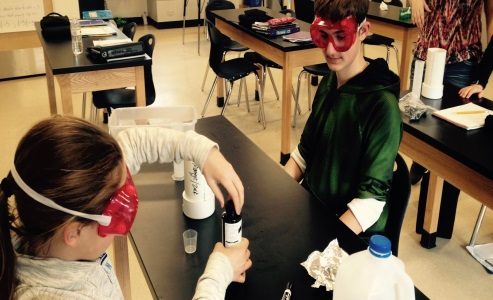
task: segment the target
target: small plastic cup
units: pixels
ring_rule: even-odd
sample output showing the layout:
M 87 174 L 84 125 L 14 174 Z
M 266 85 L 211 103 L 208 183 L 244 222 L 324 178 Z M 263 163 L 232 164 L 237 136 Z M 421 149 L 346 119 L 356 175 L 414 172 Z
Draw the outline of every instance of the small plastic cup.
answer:
M 197 238 L 198 234 L 196 230 L 190 229 L 188 229 L 183 232 L 183 234 L 184 248 L 186 253 L 191 254 L 196 252 L 197 244 Z

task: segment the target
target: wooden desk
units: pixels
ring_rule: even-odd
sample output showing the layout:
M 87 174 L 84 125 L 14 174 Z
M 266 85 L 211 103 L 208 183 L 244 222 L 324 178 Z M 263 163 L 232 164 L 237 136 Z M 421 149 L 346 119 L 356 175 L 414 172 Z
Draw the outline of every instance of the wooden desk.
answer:
M 233 165 L 244 183 L 245 191 L 245 205 L 242 212 L 243 220 L 243 234 L 249 239 L 253 267 L 247 272 L 245 284 L 231 284 L 227 291 L 226 299 L 280 299 L 288 281 L 294 282 L 293 299 L 331 299 L 332 293 L 326 292 L 324 288 L 315 289 L 310 287 L 314 281 L 300 264 L 315 250 L 323 250 L 332 239 L 337 238 L 341 246 L 350 253 L 364 249 L 368 246 L 330 213 L 322 203 L 310 197 L 309 193 L 287 175 L 279 165 L 272 160 L 226 119 L 222 115 L 198 120 L 196 130 L 219 143 L 222 153 Z M 216 212 L 210 217 L 203 220 L 192 220 L 185 217 L 182 212 L 181 197 L 184 183 L 175 183 L 170 178 L 172 171 L 171 165 L 155 165 L 145 167 L 135 178 L 140 200 L 138 213 L 131 232 L 131 240 L 144 274 L 155 299 L 191 299 L 195 289 L 196 281 L 203 271 L 209 255 L 215 243 L 221 240 L 221 210 L 216 203 Z M 197 252 L 191 255 L 186 254 L 183 249 L 182 232 L 189 227 L 198 230 L 198 241 Z M 427 299 L 420 291 L 416 290 L 417 299 Z M 146 176 L 145 183 L 140 176 Z
M 72 98 L 72 93 L 79 93 L 135 86 L 136 92 L 136 102 L 137 106 L 145 106 L 145 98 L 144 65 L 151 63 L 151 58 L 140 59 L 98 64 L 92 62 L 84 53 L 76 56 L 72 53 L 70 40 L 61 42 L 51 42 L 45 41 L 42 35 L 39 21 L 35 25 L 39 40 L 43 48 L 50 106 L 50 113 L 53 115 L 59 113 L 66 115 L 73 115 Z M 57 79 L 60 90 L 62 106 L 62 111 L 58 112 L 57 108 L 55 88 L 55 78 Z M 92 40 L 88 37 L 83 38 L 84 49 L 92 45 Z M 118 31 L 119 36 L 124 34 Z
M 447 181 L 462 191 L 489 207 L 493 209 L 493 139 L 482 129 L 468 131 L 432 116 L 429 112 L 427 117 L 416 122 L 409 122 L 408 118 L 403 115 L 404 127 L 404 133 L 400 147 L 400 151 L 429 170 L 430 170 L 430 179 L 421 242 L 424 247 L 431 248 L 435 246 L 436 235 L 441 199 L 443 180 Z M 457 93 L 457 89 L 445 87 L 443 100 L 423 100 L 429 105 L 439 109 L 455 106 L 462 103 Z M 493 109 L 493 102 L 485 99 L 480 105 Z
M 379 8 L 380 3 L 370 1 L 367 17 L 371 25 L 370 30 L 371 32 L 390 37 L 401 42 L 402 46 L 400 54 L 400 68 L 399 73 L 401 86 L 401 90 L 407 90 L 409 85 L 410 63 L 412 60 L 414 44 L 417 40 L 419 33 L 419 29 L 413 24 L 411 20 L 399 20 L 400 7 L 388 5 L 388 11 L 381 11 Z
M 242 14 L 245 9 L 236 9 L 234 10 L 225 10 L 213 11 L 215 18 L 215 25 L 225 35 L 259 53 L 283 67 L 282 74 L 282 89 L 281 144 L 281 162 L 288 161 L 291 148 L 290 138 L 291 130 L 291 102 L 292 72 L 294 68 L 314 64 L 325 62 L 322 52 L 312 44 L 304 45 L 295 44 L 282 40 L 282 37 L 270 38 L 255 32 L 238 24 L 238 16 Z M 264 10 L 272 17 L 279 17 L 284 15 L 265 8 L 256 8 Z M 309 31 L 310 24 L 298 20 L 297 22 L 303 31 Z

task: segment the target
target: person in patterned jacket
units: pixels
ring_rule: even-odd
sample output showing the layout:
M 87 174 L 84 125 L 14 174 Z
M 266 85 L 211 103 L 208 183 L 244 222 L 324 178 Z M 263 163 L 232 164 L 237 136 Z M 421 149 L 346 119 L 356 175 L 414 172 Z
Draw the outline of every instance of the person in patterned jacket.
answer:
M 481 31 L 482 30 L 481 15 L 483 8 L 486 16 L 487 36 L 489 41 L 493 33 L 493 0 L 409 0 L 412 11 L 412 20 L 420 30 L 420 34 L 414 50 L 414 57 L 411 69 L 411 86 L 414 70 L 415 60 L 425 60 L 429 48 L 437 47 L 447 50 L 446 62 L 443 83 L 460 88 L 467 87 L 477 80 L 475 71 L 482 56 Z M 437 236 L 441 237 L 450 238 L 452 233 L 458 197 L 460 191 L 448 182 L 444 182 L 442 197 L 442 203 L 448 203 L 442 206 L 438 225 Z M 410 172 L 412 185 L 418 183 L 423 177 L 427 169 L 413 161 Z M 428 187 L 427 183 L 422 182 L 421 187 Z M 420 201 L 425 200 L 420 197 Z

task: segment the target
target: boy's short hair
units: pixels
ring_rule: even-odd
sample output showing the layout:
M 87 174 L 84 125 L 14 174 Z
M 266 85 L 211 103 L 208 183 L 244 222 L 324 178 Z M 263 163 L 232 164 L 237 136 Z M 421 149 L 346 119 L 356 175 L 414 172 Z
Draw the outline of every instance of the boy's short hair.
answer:
M 349 16 L 354 16 L 359 24 L 365 19 L 368 11 L 369 4 L 369 0 L 315 0 L 314 7 L 315 15 L 319 16 L 330 21 L 335 22 L 339 21 Z

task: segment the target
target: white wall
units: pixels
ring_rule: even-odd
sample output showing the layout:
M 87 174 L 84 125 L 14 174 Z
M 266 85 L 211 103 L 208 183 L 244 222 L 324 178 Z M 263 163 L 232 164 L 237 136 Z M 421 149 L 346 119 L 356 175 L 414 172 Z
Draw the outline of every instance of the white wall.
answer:
M 138 17 L 142 16 L 145 11 L 147 14 L 147 4 L 145 0 L 107 0 L 107 6 L 112 12 L 114 16 L 123 17 Z
M 147 2 L 144 0 L 106 0 L 108 8 L 110 9 L 115 17 L 140 17 L 145 12 L 147 12 Z M 71 18 L 79 18 L 79 11 L 78 0 L 52 0 L 53 6 L 54 11 L 62 14 L 67 15 Z
M 79 18 L 80 14 L 79 15 L 78 0 L 52 0 L 54 13 L 55 12 L 57 12 L 63 15 L 67 15 L 71 18 Z
M 185 0 L 147 0 L 148 14 L 149 17 L 158 22 L 181 21 L 183 18 L 183 4 Z M 198 9 L 197 4 L 197 0 L 188 0 L 188 3 L 186 11 L 186 19 L 197 19 L 197 15 Z M 205 6 L 208 0 L 201 0 L 201 5 L 203 5 L 202 18 L 204 18 Z M 237 8 L 241 0 L 232 0 Z M 118 0 L 112 0 L 115 1 L 120 1 Z

